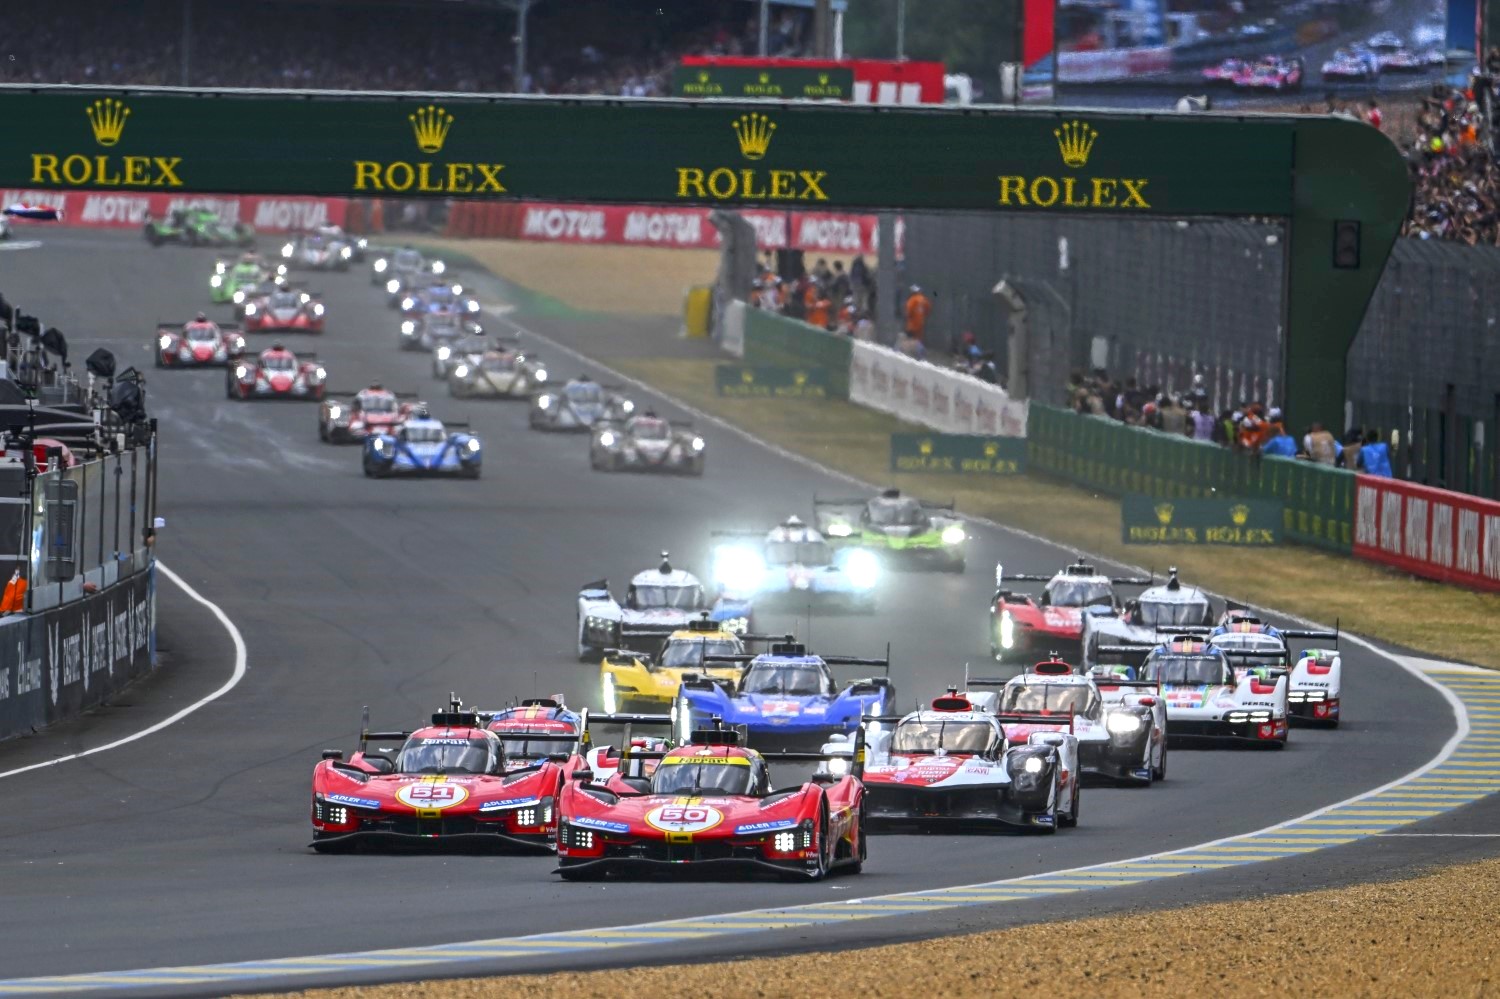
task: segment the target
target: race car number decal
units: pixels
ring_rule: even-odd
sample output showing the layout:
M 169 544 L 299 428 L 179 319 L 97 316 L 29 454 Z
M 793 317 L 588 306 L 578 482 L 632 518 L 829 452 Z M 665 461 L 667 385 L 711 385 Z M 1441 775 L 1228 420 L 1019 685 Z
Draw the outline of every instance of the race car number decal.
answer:
M 777 714 L 799 714 L 802 706 L 799 701 L 789 700 L 775 701 L 767 700 L 762 705 L 763 713 L 768 715 Z
M 648 825 L 665 832 L 674 832 L 697 833 L 713 828 L 722 822 L 724 816 L 718 809 L 704 805 L 686 806 L 666 805 L 657 807 L 646 814 L 645 819 Z
M 467 788 L 447 783 L 420 783 L 401 787 L 396 794 L 397 800 L 414 808 L 423 809 L 439 810 L 457 805 L 466 800 L 469 794 Z

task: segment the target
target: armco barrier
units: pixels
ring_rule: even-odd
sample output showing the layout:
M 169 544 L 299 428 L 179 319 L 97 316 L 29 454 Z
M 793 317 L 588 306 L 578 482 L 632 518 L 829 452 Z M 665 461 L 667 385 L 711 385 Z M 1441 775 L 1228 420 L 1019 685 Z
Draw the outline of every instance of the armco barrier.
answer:
M 827 397 L 847 400 L 849 396 L 849 373 L 851 361 L 851 340 L 847 337 L 831 334 L 802 322 L 760 309 L 750 308 L 744 311 L 744 360 L 746 364 L 787 367 L 820 367 L 828 371 Z
M 0 618 L 0 740 L 27 733 L 104 703 L 129 682 L 153 669 L 155 652 L 154 567 L 93 594 L 46 611 Z
M 1283 504 L 1283 529 L 1287 539 L 1347 553 L 1353 545 L 1354 473 L 1285 458 L 1248 456 L 1211 443 L 1194 441 L 1032 402 L 1029 408 L 1027 428 L 1029 470 L 1047 473 L 1108 494 L 1140 493 L 1166 497 L 1201 497 L 1213 494 L 1277 500 Z
M 1425 578 L 1487 590 L 1500 590 L 1500 502 L 1377 476 L 1358 475 L 1356 484 L 1354 554 L 1358 557 L 1382 563 Z

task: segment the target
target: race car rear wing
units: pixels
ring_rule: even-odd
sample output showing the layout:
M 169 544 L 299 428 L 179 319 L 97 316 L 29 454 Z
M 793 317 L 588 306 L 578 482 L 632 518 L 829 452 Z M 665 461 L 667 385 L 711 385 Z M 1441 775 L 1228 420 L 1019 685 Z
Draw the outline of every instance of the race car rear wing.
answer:
M 1141 643 L 1123 643 L 1117 644 L 1095 646 L 1095 654 L 1128 655 L 1147 655 L 1158 646 L 1153 644 Z
M 1058 714 L 1047 714 L 1014 712 L 1000 713 L 995 716 L 1003 727 L 1008 724 L 1015 725 L 1038 725 L 1057 726 L 1065 723 L 1070 734 L 1074 732 L 1075 726 L 1075 715 L 1071 711 L 1065 716 Z
M 1104 579 L 1115 585 L 1152 586 L 1155 582 L 1154 574 L 1145 577 L 1131 576 L 1109 576 L 1093 573 L 1091 567 L 1087 573 L 1074 571 L 1086 567 L 1086 563 L 1080 562 L 1067 566 L 1062 570 L 1048 574 L 1018 573 L 1007 574 L 1003 572 L 1003 564 L 997 563 L 995 575 L 997 587 L 1005 581 L 1049 582 L 1058 575 L 1076 574 L 1081 575 L 1091 575 Z

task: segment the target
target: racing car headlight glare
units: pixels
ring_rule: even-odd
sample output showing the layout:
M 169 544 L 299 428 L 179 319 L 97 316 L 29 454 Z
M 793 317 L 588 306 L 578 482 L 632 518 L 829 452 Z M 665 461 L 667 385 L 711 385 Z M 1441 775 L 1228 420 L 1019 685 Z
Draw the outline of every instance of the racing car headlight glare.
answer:
M 400 329 L 403 335 L 414 335 L 416 327 L 414 322 L 408 320 L 402 322 Z
M 966 534 L 963 528 L 958 525 L 951 525 L 943 530 L 941 534 L 941 542 L 948 545 L 956 545 L 962 543 L 966 538 Z
M 159 348 L 164 350 L 170 347 L 172 340 L 171 335 L 164 334 L 159 337 Z
M 387 292 L 394 295 L 400 291 L 401 285 L 400 280 L 393 278 L 387 282 L 386 287 Z
M 466 449 L 472 453 L 477 453 L 480 451 L 481 447 L 480 441 L 476 438 L 470 438 L 466 443 Z
M 220 273 L 216 273 L 210 280 L 211 287 L 216 288 L 221 287 L 223 283 L 223 279 Z
M 461 295 L 464 289 L 462 285 L 456 283 L 451 286 L 452 294 L 456 296 Z
M 538 398 L 537 403 L 538 408 L 542 410 L 546 410 L 550 408 L 552 404 L 552 400 L 551 397 L 543 395 Z
M 237 378 L 242 379 L 246 377 L 248 370 L 246 366 L 242 365 L 237 365 L 235 373 Z
M 593 831 L 574 827 L 572 830 L 572 842 L 575 847 L 586 849 L 592 849 L 594 844 Z
M 480 311 L 481 307 L 478 301 L 470 299 L 466 304 L 466 310 L 471 313 L 476 313 Z
M 278 264 L 276 271 L 278 277 L 284 277 L 288 272 L 285 264 Z
M 715 575 L 720 584 L 728 589 L 746 592 L 755 591 L 761 584 L 765 569 L 763 561 L 756 552 L 744 548 L 730 547 L 719 550 L 715 563 Z
M 452 351 L 450 347 L 446 345 L 438 347 L 437 354 L 438 361 L 446 361 L 450 358 Z
M 695 436 L 691 442 L 692 451 L 699 452 L 703 451 L 706 445 L 703 439 Z
M 614 681 L 611 674 L 605 674 L 602 684 L 602 700 L 605 714 L 615 714 L 618 710 L 618 700 Z
M 326 369 L 320 366 L 315 369 L 314 375 L 317 380 L 322 380 L 326 379 Z
M 227 270 L 227 266 L 222 260 L 215 263 L 215 274 L 224 274 Z
M 633 401 L 627 400 L 622 403 L 621 409 L 624 413 L 633 413 L 635 409 L 635 405 Z
M 373 450 L 379 452 L 384 450 L 384 441 L 379 438 L 375 438 L 372 443 Z
M 1009 649 L 1014 647 L 1015 633 L 1015 620 L 1007 609 L 1006 611 L 1002 611 L 999 630 L 1000 644 L 1002 648 Z
M 455 376 L 461 379 L 467 377 L 469 373 L 469 367 L 465 364 L 459 364 L 454 371 Z
M 383 258 L 379 258 L 373 263 L 373 268 L 376 273 L 382 273 L 388 268 L 388 261 Z
M 791 831 L 777 833 L 774 838 L 774 851 L 781 853 L 788 853 L 793 852 L 796 848 L 796 834 Z
M 837 757 L 830 759 L 827 763 L 827 768 L 829 773 L 836 776 L 843 776 L 849 772 L 850 765 L 849 761 L 841 757 Z
M 849 537 L 852 533 L 852 528 L 847 523 L 833 523 L 828 526 L 826 533 L 832 537 Z
M 612 432 L 606 431 L 600 435 L 599 441 L 602 446 L 607 447 L 612 447 L 616 442 L 616 435 Z
M 292 243 L 288 242 L 283 245 L 281 249 L 281 254 L 285 257 L 291 257 L 294 251 L 294 247 Z
M 537 825 L 537 809 L 529 807 L 520 809 L 516 813 L 516 825 L 523 827 L 533 827 Z
M 247 303 L 244 308 L 244 314 L 247 316 L 255 315 L 257 311 L 257 306 L 253 303 Z
M 307 293 L 300 293 L 299 299 L 300 303 L 305 304 L 310 301 L 311 296 Z
M 312 310 L 313 314 L 320 317 L 324 314 L 325 308 L 322 303 L 314 303 Z
M 548 379 L 548 374 L 546 370 L 542 368 L 538 368 L 535 373 L 534 380 L 539 383 L 545 383 Z
M 411 310 L 416 304 L 414 299 L 410 297 L 402 298 L 401 307 L 405 311 Z
M 352 257 L 353 251 L 351 247 L 345 246 L 340 249 L 340 256 L 345 259 L 348 259 Z
M 1137 731 L 1142 727 L 1142 721 L 1138 715 L 1117 712 L 1109 714 L 1106 720 L 1106 727 L 1112 734 L 1125 734 Z
M 1032 774 L 1039 773 L 1043 768 L 1043 762 L 1041 757 L 1033 756 L 1026 759 L 1023 765 L 1024 771 Z
M 865 590 L 873 588 L 878 581 L 880 572 L 878 560 L 871 552 L 860 549 L 850 553 L 844 564 L 845 572 L 852 584 L 858 589 Z
M 337 405 L 331 405 L 328 410 L 328 418 L 331 420 L 338 420 L 342 413 L 341 407 Z
M 431 269 L 433 274 L 440 275 L 444 273 L 446 269 L 445 263 L 442 260 L 432 261 Z
M 348 812 L 346 807 L 342 806 L 333 806 L 325 805 L 325 824 L 342 825 L 347 824 L 348 820 Z
M 235 304 L 243 304 L 245 300 L 245 294 L 242 290 L 238 290 L 233 293 L 232 299 Z

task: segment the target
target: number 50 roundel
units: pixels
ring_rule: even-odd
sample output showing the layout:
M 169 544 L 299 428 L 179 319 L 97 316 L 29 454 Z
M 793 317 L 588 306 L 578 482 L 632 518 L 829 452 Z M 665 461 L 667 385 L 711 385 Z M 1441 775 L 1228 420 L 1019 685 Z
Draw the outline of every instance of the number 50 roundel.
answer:
M 717 826 L 723 819 L 722 813 L 715 808 L 701 805 L 689 806 L 668 805 L 655 808 L 646 814 L 645 821 L 654 828 L 668 832 L 702 832 Z

